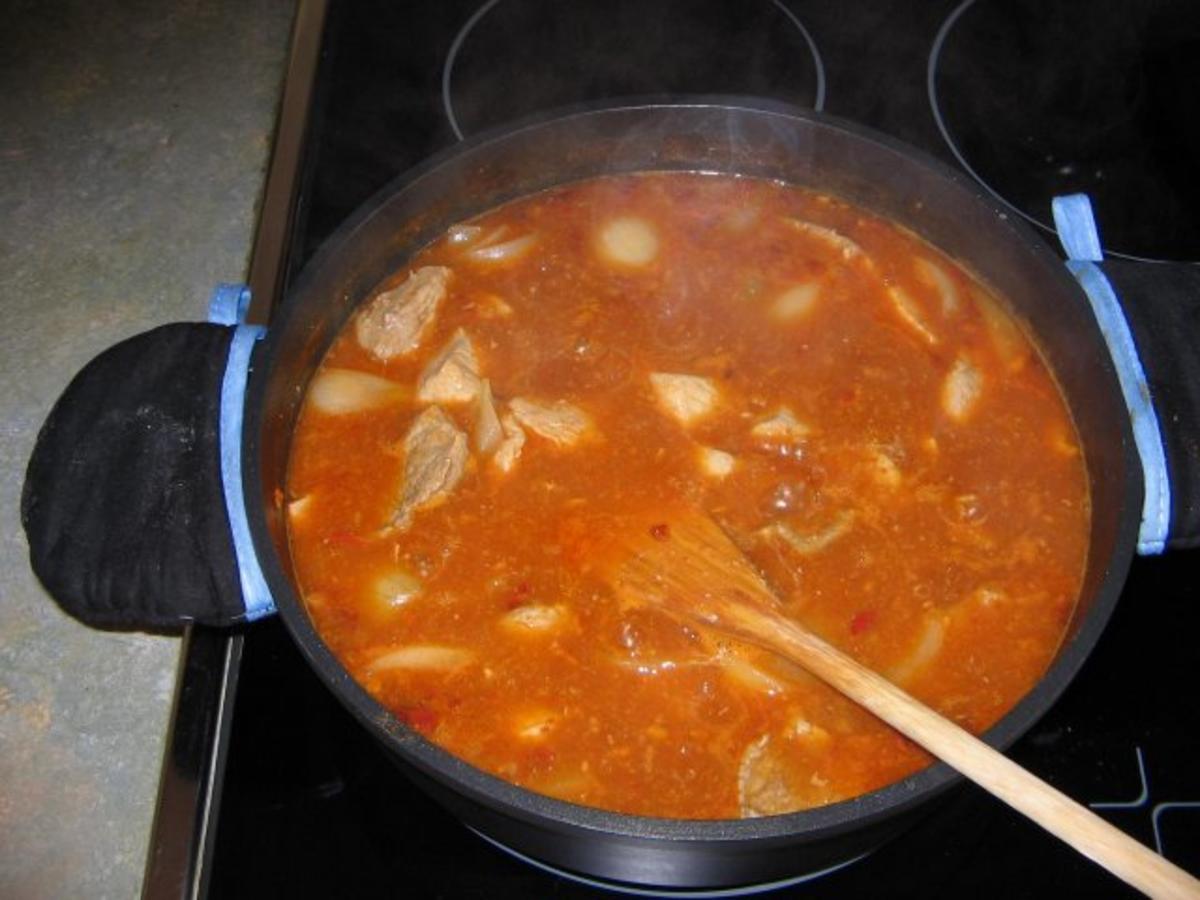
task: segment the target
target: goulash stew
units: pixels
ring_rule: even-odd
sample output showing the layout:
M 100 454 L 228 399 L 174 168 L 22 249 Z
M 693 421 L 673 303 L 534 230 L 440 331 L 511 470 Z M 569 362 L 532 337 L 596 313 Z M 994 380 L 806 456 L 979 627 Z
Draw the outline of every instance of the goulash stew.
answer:
M 291 545 L 305 605 L 324 640 L 367 692 L 428 738 L 476 766 L 541 793 L 610 810 L 663 817 L 726 818 L 769 815 L 827 804 L 886 785 L 930 763 L 928 755 L 802 671 L 765 652 L 616 598 L 600 564 L 623 529 L 644 528 L 658 510 L 690 505 L 718 521 L 768 579 L 792 616 L 972 731 L 985 730 L 1032 687 L 1056 652 L 1080 588 L 1090 520 L 1085 471 L 1077 434 L 1050 371 L 1004 306 L 967 272 L 910 233 L 835 198 L 767 181 L 697 174 L 646 174 L 580 182 L 516 201 L 448 231 L 379 287 L 350 320 L 311 381 L 294 440 L 286 499 Z

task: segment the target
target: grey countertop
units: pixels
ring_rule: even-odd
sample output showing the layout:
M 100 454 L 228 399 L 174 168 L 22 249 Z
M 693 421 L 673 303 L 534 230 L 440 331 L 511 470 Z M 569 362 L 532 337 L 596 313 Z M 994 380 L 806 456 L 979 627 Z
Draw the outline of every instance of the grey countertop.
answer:
M 173 637 L 92 631 L 63 615 L 30 572 L 18 508 L 24 469 L 40 424 L 74 373 L 97 352 L 126 337 L 164 322 L 203 318 L 213 283 L 244 279 L 273 130 L 294 8 L 283 0 L 101 4 L 72 0 L 18 2 L 8 5 L 0 70 L 0 350 L 0 522 L 0 897 L 130 897 L 140 890 L 180 645 Z

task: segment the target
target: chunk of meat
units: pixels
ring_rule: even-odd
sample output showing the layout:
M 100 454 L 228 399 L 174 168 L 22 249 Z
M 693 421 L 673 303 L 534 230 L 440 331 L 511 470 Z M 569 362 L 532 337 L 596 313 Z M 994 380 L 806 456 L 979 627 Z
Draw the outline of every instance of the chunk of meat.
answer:
M 525 433 L 512 414 L 505 414 L 500 421 L 504 436 L 498 444 L 492 457 L 492 462 L 497 468 L 506 473 L 512 470 L 520 456 L 526 439 Z
M 769 735 L 764 735 L 748 746 L 743 753 L 738 770 L 738 792 L 740 812 L 743 818 L 753 818 L 786 813 L 797 809 L 799 804 L 789 784 L 788 773 L 772 750 Z
M 451 269 L 440 266 L 427 266 L 415 270 L 400 286 L 379 294 L 358 314 L 355 323 L 355 335 L 358 343 L 379 359 L 387 360 L 410 353 L 418 347 L 424 335 L 436 316 L 438 308 L 446 295 Z
M 743 819 L 782 814 L 823 805 L 838 799 L 829 781 L 822 777 L 812 766 L 813 756 L 810 752 L 821 747 L 797 747 L 795 741 L 780 740 L 769 735 L 763 735 L 747 746 L 742 755 L 738 770 L 738 792 L 740 813 Z M 796 751 L 801 749 L 811 751 L 803 755 L 808 761 L 808 765 L 801 764 Z M 820 759 L 819 751 L 814 759 Z
M 961 423 L 968 419 L 976 406 L 982 393 L 983 381 L 982 373 L 966 358 L 960 356 L 944 379 L 940 394 L 941 406 L 946 415 L 956 422 Z
M 711 379 L 701 376 L 671 373 L 655 372 L 649 375 L 658 403 L 662 409 L 686 427 L 708 414 L 716 405 L 719 395 L 718 389 Z
M 560 400 L 549 403 L 518 397 L 510 401 L 510 408 L 514 417 L 521 425 L 557 445 L 565 447 L 576 444 L 591 427 L 591 419 L 583 410 L 565 401 Z
M 476 399 L 479 395 L 481 385 L 480 368 L 473 346 L 463 329 L 458 328 L 448 343 L 427 365 L 419 378 L 417 396 L 419 401 L 427 403 L 467 403 Z
M 462 478 L 468 457 L 467 437 L 440 407 L 434 405 L 425 410 L 413 423 L 404 439 L 404 482 L 399 503 L 391 523 L 395 528 L 406 529 L 410 526 L 414 512 L 440 504 Z
M 751 434 L 756 438 L 767 440 L 794 440 L 805 437 L 809 432 L 808 426 L 798 420 L 788 407 L 781 407 L 774 415 L 755 424 L 751 429 Z

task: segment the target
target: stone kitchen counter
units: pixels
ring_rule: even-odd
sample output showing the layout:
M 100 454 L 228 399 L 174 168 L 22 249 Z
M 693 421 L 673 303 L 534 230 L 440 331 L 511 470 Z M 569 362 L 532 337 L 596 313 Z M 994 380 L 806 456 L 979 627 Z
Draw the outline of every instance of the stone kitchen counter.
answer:
M 283 0 L 101 4 L 69 0 L 18 2 L 8 5 L 0 67 L 0 344 L 0 425 L 0 522 L 0 895 L 7 898 L 130 897 L 140 892 L 179 652 L 178 637 L 93 631 L 62 614 L 31 573 L 19 509 L 24 472 L 38 429 L 70 378 L 93 356 L 123 338 L 169 321 L 203 319 L 213 283 L 244 279 L 272 137 L 294 8 Z

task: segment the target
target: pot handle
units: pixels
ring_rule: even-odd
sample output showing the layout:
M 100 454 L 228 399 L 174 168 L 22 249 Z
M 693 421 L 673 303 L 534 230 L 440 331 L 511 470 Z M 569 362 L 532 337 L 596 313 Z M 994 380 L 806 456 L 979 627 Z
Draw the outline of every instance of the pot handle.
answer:
M 1200 354 L 1200 265 L 1104 260 L 1090 201 L 1084 194 L 1054 198 L 1053 211 L 1056 227 L 1068 259 L 1066 264 L 1087 294 L 1113 360 L 1133 426 L 1134 438 L 1143 468 L 1145 491 L 1137 551 L 1143 554 L 1158 554 L 1169 548 L 1181 549 L 1200 546 Z
M 251 299 L 250 289 L 247 285 L 218 284 L 210 301 L 209 322 L 234 328 L 221 388 L 219 412 L 220 434 L 220 467 L 222 488 L 236 558 L 245 618 L 252 621 L 274 612 L 275 605 L 255 551 L 247 517 L 241 465 L 245 394 L 254 345 L 267 333 L 264 326 L 247 324 L 245 320 Z
M 222 626 L 257 619 L 275 609 L 250 541 L 241 476 L 241 427 L 247 375 L 262 328 L 244 324 L 250 291 L 241 285 L 219 285 L 213 295 L 208 323 L 174 323 L 134 336 L 102 352 L 72 379 L 40 430 L 27 470 L 21 501 L 22 522 L 29 542 L 31 565 L 47 590 L 67 613 L 94 627 L 174 631 L 191 622 Z

